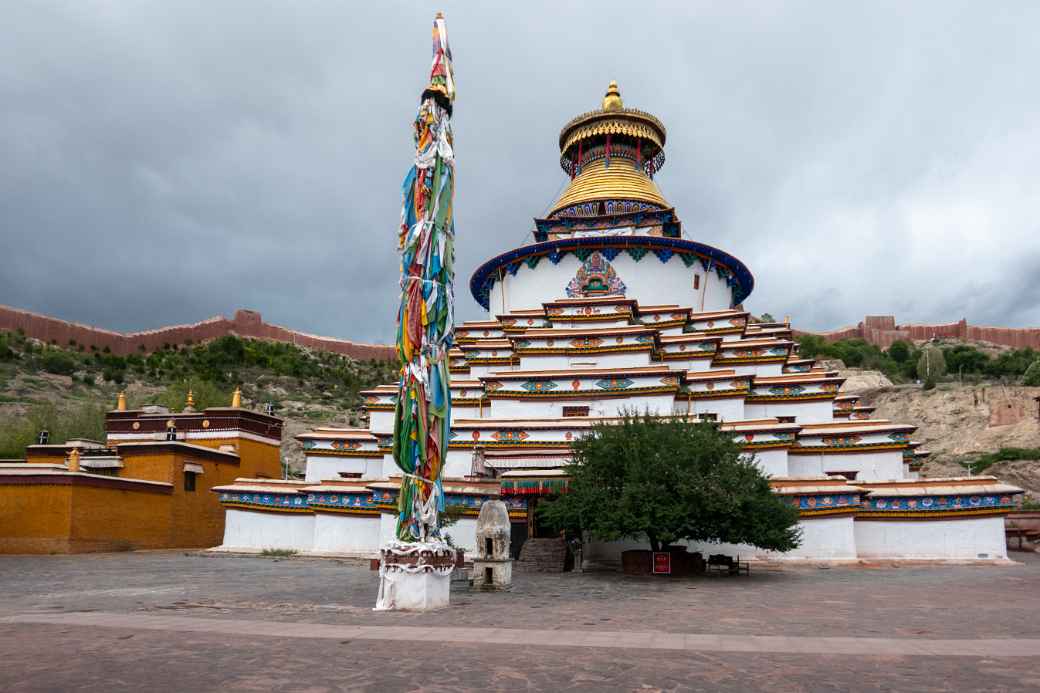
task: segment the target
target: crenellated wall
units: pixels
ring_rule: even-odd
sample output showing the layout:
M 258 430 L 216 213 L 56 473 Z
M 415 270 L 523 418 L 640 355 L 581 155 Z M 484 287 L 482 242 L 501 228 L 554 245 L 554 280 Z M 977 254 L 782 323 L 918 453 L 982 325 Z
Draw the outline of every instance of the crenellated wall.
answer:
M 147 331 L 122 333 L 85 325 L 10 307 L 0 305 L 0 331 L 20 330 L 27 336 L 64 347 L 73 342 L 86 348 L 93 346 L 102 351 L 106 346 L 113 354 L 124 355 L 141 351 L 146 353 L 156 351 L 168 345 L 196 344 L 228 335 L 285 342 L 312 349 L 337 353 L 360 360 L 390 360 L 395 358 L 394 346 L 360 343 L 298 332 L 279 326 L 265 323 L 259 312 L 238 309 L 231 320 L 221 315 L 190 325 L 175 325 Z
M 824 332 L 796 331 L 796 334 L 815 334 L 823 337 L 829 341 L 837 341 L 843 339 L 860 338 L 881 348 L 887 348 L 896 340 L 915 341 L 929 340 L 933 338 L 988 342 L 994 344 L 1016 348 L 1029 347 L 1040 350 L 1040 328 L 1011 328 L 969 325 L 965 319 L 953 323 L 926 325 L 917 325 L 913 324 L 897 325 L 894 316 L 867 316 L 857 326 L 840 328 L 835 330 Z

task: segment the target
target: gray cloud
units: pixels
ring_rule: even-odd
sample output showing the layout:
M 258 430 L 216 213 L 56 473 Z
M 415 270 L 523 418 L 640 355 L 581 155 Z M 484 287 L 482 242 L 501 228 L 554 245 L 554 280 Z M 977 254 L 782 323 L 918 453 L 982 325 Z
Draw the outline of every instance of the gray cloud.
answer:
M 631 3 L 444 3 L 457 69 L 457 294 L 461 319 L 480 315 L 468 292 L 468 277 L 479 262 L 522 242 L 562 184 L 555 138 L 566 119 L 596 106 L 608 80 L 618 79 L 627 104 L 653 111 L 669 126 L 668 163 L 657 180 L 684 220 L 686 234 L 740 256 L 757 276 L 749 308 L 792 317 L 798 325 L 820 329 L 858 320 L 864 313 L 895 312 L 902 321 L 956 320 L 1009 325 L 1040 324 L 1035 280 L 1040 254 L 1036 217 L 1040 95 L 1031 79 L 1040 51 L 1032 35 L 1040 8 L 1030 3 L 984 6 L 977 3 L 674 3 L 645 4 L 633 15 Z M 429 25 L 436 8 L 412 3 L 123 3 L 13 3 L 0 32 L 0 302 L 118 329 L 150 328 L 250 306 L 275 322 L 316 333 L 391 341 L 398 271 L 395 244 L 401 180 L 410 162 L 410 123 L 429 62 Z

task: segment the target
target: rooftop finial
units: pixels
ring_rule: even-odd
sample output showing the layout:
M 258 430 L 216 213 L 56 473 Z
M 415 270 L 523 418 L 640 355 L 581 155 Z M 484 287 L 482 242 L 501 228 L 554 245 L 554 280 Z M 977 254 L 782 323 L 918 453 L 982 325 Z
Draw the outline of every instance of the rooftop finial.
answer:
M 238 387 L 236 387 L 233 393 L 231 404 L 231 408 L 241 408 L 242 405 L 241 400 L 241 389 Z
M 193 392 L 190 388 L 187 394 L 185 407 L 183 411 L 189 412 L 194 410 L 195 401 L 194 400 Z
M 116 411 L 127 411 L 127 404 L 125 391 L 120 391 L 118 394 Z
M 618 87 L 617 82 L 612 80 L 604 97 L 602 103 L 602 110 L 607 111 L 622 110 L 623 104 Z
M 68 459 L 68 471 L 73 472 L 80 472 L 80 453 L 77 448 L 73 448 L 69 454 Z

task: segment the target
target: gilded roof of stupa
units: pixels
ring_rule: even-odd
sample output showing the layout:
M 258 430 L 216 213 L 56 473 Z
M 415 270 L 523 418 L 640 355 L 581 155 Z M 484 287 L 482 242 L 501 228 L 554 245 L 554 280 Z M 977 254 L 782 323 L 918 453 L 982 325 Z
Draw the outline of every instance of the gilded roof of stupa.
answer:
M 551 208 L 550 215 L 573 205 L 594 200 L 619 199 L 642 201 L 665 208 L 670 206 L 663 197 L 656 185 L 642 170 L 635 169 L 629 161 L 616 160 L 607 165 L 605 158 L 586 164 L 581 173 L 574 178 Z
M 663 124 L 649 113 L 624 107 L 616 82 L 611 82 L 600 109 L 580 115 L 565 125 L 560 135 L 561 164 L 572 176 L 571 182 L 551 207 L 549 217 L 564 211 L 576 205 L 597 201 L 610 200 L 636 201 L 661 209 L 670 207 L 650 176 L 663 162 L 663 150 L 666 134 Z

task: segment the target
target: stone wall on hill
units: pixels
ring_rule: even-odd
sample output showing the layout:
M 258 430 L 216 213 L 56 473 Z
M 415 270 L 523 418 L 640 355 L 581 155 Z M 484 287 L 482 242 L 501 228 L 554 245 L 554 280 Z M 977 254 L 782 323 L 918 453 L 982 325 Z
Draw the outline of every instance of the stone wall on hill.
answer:
M 26 336 L 65 347 L 73 343 L 102 350 L 106 347 L 114 354 L 123 355 L 138 352 L 148 353 L 173 345 L 197 344 L 227 335 L 284 342 L 311 349 L 337 353 L 359 360 L 390 360 L 395 358 L 394 346 L 362 343 L 307 334 L 264 322 L 260 312 L 238 309 L 231 320 L 221 315 L 191 325 L 176 325 L 140 332 L 122 333 L 63 320 L 6 306 L 0 306 L 0 331 L 22 331 Z
M 934 338 L 968 341 L 978 341 L 1016 348 L 1029 347 L 1040 350 L 1040 328 L 1010 328 L 969 325 L 965 319 L 953 323 L 925 325 L 908 324 L 904 325 L 897 325 L 894 316 L 867 316 L 856 327 L 846 327 L 826 332 L 797 331 L 798 334 L 816 334 L 830 341 L 853 338 L 860 338 L 881 348 L 887 348 L 896 340 L 913 341 L 922 341 Z

